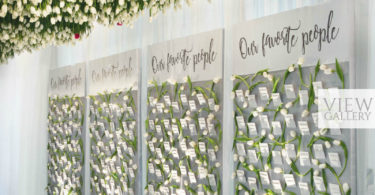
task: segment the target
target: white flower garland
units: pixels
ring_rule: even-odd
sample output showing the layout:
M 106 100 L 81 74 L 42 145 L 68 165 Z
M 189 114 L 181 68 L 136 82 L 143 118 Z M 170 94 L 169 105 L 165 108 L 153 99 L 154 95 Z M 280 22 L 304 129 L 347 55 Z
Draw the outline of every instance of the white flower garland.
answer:
M 88 36 L 95 22 L 108 26 L 120 25 L 124 24 L 130 27 L 136 18 L 146 10 L 148 10 L 151 21 L 160 11 L 164 12 L 169 7 L 173 5 L 176 8 L 180 8 L 183 0 L 84 0 L 12 0 L 0 1 L 0 29 L 2 29 L 0 33 L 0 63 L 6 63 L 8 59 L 24 51 L 31 51 L 35 49 L 43 48 L 51 44 L 58 45 L 69 43 L 74 43 L 76 39 L 81 39 L 81 37 Z M 189 6 L 191 0 L 185 0 Z

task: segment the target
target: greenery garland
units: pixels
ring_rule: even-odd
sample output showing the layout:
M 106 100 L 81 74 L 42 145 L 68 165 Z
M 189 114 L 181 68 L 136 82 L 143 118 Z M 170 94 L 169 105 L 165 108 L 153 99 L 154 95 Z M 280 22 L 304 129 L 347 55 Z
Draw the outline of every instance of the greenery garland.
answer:
M 6 63 L 8 59 L 22 52 L 43 48 L 49 45 L 59 45 L 69 43 L 75 43 L 75 41 L 83 37 L 88 36 L 93 27 L 96 22 L 105 26 L 124 25 L 132 27 L 133 21 L 146 11 L 148 11 L 151 21 L 159 12 L 163 12 L 169 7 L 180 8 L 183 0 L 2 0 L 0 4 L 0 63 Z M 184 0 L 189 6 L 191 0 Z

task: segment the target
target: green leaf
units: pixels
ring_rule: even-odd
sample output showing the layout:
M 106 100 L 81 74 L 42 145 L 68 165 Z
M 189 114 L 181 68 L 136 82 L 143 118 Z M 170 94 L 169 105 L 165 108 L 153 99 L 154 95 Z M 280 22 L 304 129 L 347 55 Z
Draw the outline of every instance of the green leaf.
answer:
M 336 60 L 336 72 L 338 76 L 341 81 L 342 85 L 343 90 L 345 87 L 344 75 L 341 67 L 337 59 Z
M 320 70 L 320 60 L 318 60 L 317 65 L 315 67 L 315 71 L 313 80 L 316 81 L 316 78 Z
M 256 76 L 264 74 L 262 73 L 264 72 L 268 72 L 268 69 L 265 69 L 258 71 L 251 79 L 252 82 L 254 80 Z

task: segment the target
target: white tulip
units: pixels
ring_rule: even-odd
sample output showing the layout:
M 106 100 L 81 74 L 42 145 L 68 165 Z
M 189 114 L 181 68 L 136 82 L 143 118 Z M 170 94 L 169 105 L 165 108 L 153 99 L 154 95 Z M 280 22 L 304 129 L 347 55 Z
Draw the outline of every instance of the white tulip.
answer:
M 292 162 L 290 158 L 288 156 L 286 159 L 287 164 L 290 165 Z
M 318 171 L 320 170 L 314 170 L 314 171 L 313 175 L 316 176 L 318 176 L 320 172 Z
M 230 96 L 232 100 L 235 98 L 235 93 L 233 92 L 231 92 L 231 96 Z
M 348 183 L 344 183 L 342 187 L 343 187 L 343 190 L 345 194 L 350 190 L 349 184 Z
M 266 130 L 262 129 L 261 134 L 261 136 L 265 136 L 266 134 Z
M 269 134 L 268 137 L 270 140 L 274 140 L 275 138 L 273 134 Z
M 288 110 L 286 109 L 281 109 L 280 112 L 283 116 L 286 116 L 288 114 Z
M 253 140 L 249 140 L 248 142 L 247 140 L 247 145 L 252 146 L 253 146 L 254 142 Z
M 327 65 L 323 64 L 321 65 L 320 66 L 320 70 L 324 70 L 323 71 L 327 69 L 328 68 Z
M 255 168 L 254 167 L 251 163 L 248 168 L 252 171 L 254 171 Z
M 296 136 L 296 131 L 292 131 L 294 130 L 290 131 L 290 136 L 293 138 L 297 137 Z
M 269 74 L 268 73 L 267 78 L 271 83 L 273 80 L 273 75 Z
M 240 156 L 239 159 L 239 160 L 242 164 L 245 160 L 243 156 Z
M 302 112 L 301 117 L 303 118 L 308 116 L 309 115 L 309 111 L 306 109 Z
M 329 141 L 325 141 L 325 145 L 327 149 L 331 148 L 331 143 Z
M 289 66 L 288 71 L 290 72 L 294 72 L 295 68 L 293 65 L 291 66 Z
M 325 135 L 326 134 L 328 130 L 325 128 L 323 128 L 318 131 L 320 131 L 320 135 Z
M 316 137 L 319 137 L 320 135 L 320 131 L 316 131 L 312 134 Z
M 264 111 L 264 107 L 260 107 L 262 106 L 258 107 L 255 109 L 259 112 L 263 112 Z
M 286 109 L 288 109 L 293 106 L 293 102 L 288 102 L 285 106 Z
M 220 80 L 222 78 L 214 78 L 213 81 L 216 85 Z
M 333 73 L 333 69 L 329 68 L 328 68 L 324 70 L 324 74 L 329 75 Z
M 312 163 L 315 165 L 319 165 L 319 161 L 316 159 L 312 159 Z
M 279 174 L 283 172 L 283 170 L 279 167 L 275 167 L 273 171 L 275 172 L 273 173 Z
M 304 58 L 302 57 L 301 56 L 298 60 L 297 64 L 300 65 L 302 65 L 304 62 Z
M 320 164 L 319 163 L 319 168 L 322 169 L 326 168 L 328 166 L 324 163 Z
M 215 168 L 216 166 L 217 168 L 221 166 L 221 163 L 220 162 L 216 162 L 215 164 Z
M 337 146 L 341 145 L 341 141 L 339 140 L 335 140 L 334 139 L 333 144 Z

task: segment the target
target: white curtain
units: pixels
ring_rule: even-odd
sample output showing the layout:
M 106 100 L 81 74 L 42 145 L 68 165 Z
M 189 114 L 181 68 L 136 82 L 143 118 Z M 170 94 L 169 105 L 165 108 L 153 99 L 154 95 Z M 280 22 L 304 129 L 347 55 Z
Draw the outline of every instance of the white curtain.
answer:
M 10 61 L 9 64 L 0 66 L 0 164 L 0 195 L 27 194 L 45 194 L 44 189 L 47 183 L 47 171 L 46 167 L 47 159 L 47 137 L 46 122 L 48 99 L 46 95 L 47 91 L 48 73 L 53 57 L 51 48 L 31 54 L 23 54 Z
M 329 0 L 214 0 L 210 3 L 205 0 L 196 0 L 192 2 L 192 7 L 183 6 L 181 10 L 175 11 L 171 9 L 164 15 L 159 15 L 150 23 L 147 16 L 143 16 L 135 22 L 133 30 L 123 26 L 108 28 L 98 25 L 88 38 L 78 43 L 74 46 L 65 46 L 18 56 L 7 65 L 0 67 L 0 191 L 0 195 L 17 194 L 45 194 L 44 188 L 47 184 L 46 168 L 47 156 L 46 148 L 47 140 L 46 120 L 47 108 L 47 87 L 48 69 L 70 65 L 91 60 L 136 48 L 142 49 L 142 66 L 146 66 L 147 46 L 151 44 L 189 35 L 220 28 L 225 28 L 225 60 L 224 77 L 229 78 L 231 74 L 231 26 L 241 21 L 253 19 L 304 6 L 319 4 Z M 375 13 L 371 12 L 375 7 L 374 2 L 370 0 L 357 0 L 355 4 L 356 16 L 356 83 L 359 88 L 375 88 L 375 57 L 373 56 L 375 43 Z M 370 130 L 364 131 L 360 130 L 358 134 L 358 176 L 358 194 L 370 194 L 367 188 L 368 174 L 370 169 L 375 169 L 375 153 L 370 153 L 374 146 L 375 132 Z M 232 155 L 224 156 L 224 179 L 223 194 L 232 194 L 231 165 Z M 231 142 L 232 136 L 230 129 L 232 120 L 230 111 L 224 114 L 224 123 L 227 124 L 224 133 L 224 142 Z M 224 101 L 225 109 L 232 110 L 229 98 L 225 97 Z M 225 89 L 230 89 L 232 85 L 228 78 L 224 84 Z M 224 148 L 226 154 L 230 154 L 230 147 Z M 143 77 L 143 81 L 145 84 L 147 78 Z

